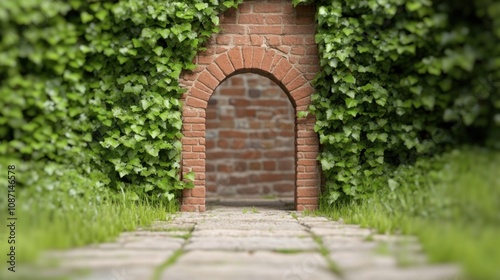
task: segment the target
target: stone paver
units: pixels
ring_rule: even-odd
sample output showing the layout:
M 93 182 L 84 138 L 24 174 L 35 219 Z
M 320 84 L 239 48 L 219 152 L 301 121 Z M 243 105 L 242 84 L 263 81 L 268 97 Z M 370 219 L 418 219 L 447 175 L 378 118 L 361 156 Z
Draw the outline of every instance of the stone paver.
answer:
M 189 242 L 185 247 L 186 250 L 220 250 L 243 251 L 248 251 L 265 250 L 269 251 L 276 250 L 299 250 L 303 251 L 312 250 L 317 250 L 319 249 L 317 245 L 311 237 L 294 237 L 272 236 L 231 237 L 222 235 L 224 237 L 194 237 L 189 240 Z
M 178 260 L 178 262 L 164 272 L 162 279 L 168 280 L 175 279 L 205 279 L 209 280 L 230 279 L 317 279 L 338 279 L 330 273 L 325 259 L 317 252 L 287 254 L 266 251 L 248 252 L 214 251 L 209 252 L 205 251 L 189 251 Z
M 206 213 L 177 213 L 171 221 L 158 221 L 148 228 L 141 228 L 134 232 L 122 233 L 115 241 L 64 251 L 48 252 L 43 256 L 43 260 L 57 260 L 59 264 L 57 271 L 72 275 L 69 279 L 88 280 L 137 280 L 150 279 L 181 280 L 277 279 L 325 280 L 330 279 L 363 280 L 390 279 L 455 279 L 461 273 L 455 265 L 428 265 L 416 237 L 381 235 L 372 230 L 329 220 L 323 217 L 305 216 L 301 213 L 282 209 L 289 204 L 263 201 L 254 204 L 247 202 L 245 208 L 238 207 L 238 203 L 227 203 L 209 208 Z M 70 274 L 83 269 L 86 273 Z

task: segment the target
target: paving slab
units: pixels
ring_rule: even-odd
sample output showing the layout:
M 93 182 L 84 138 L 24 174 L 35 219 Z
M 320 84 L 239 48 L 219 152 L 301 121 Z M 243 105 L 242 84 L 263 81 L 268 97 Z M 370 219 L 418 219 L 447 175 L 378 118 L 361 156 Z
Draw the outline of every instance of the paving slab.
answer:
M 397 261 L 393 256 L 388 256 L 378 255 L 371 251 L 359 250 L 354 251 L 344 251 L 332 252 L 329 257 L 344 271 L 350 271 L 372 267 L 381 267 L 385 268 L 389 270 L 397 267 Z
M 150 267 L 142 267 L 120 266 L 115 267 L 110 267 L 106 268 L 94 269 L 88 272 L 81 275 L 74 276 L 70 279 L 79 280 L 132 280 L 151 279 L 154 274 L 154 270 Z
M 318 253 L 306 253 L 288 254 L 260 251 L 252 253 L 244 252 L 236 252 L 216 251 L 212 252 L 200 251 L 190 251 L 181 257 L 175 265 L 165 270 L 162 279 L 216 279 L 218 280 L 233 279 L 317 279 L 321 280 L 325 279 L 339 279 L 329 271 L 325 259 Z
M 460 275 L 461 273 L 459 267 L 452 265 L 442 265 L 438 266 L 415 267 L 407 268 L 384 269 L 383 267 L 372 267 L 361 270 L 355 271 L 345 275 L 345 280 L 422 280 L 456 280 L 463 279 Z
M 176 266 L 166 270 L 161 279 L 164 280 L 183 280 L 187 279 L 198 280 L 264 280 L 262 279 L 270 280 L 274 279 L 279 280 L 283 279 L 324 280 L 332 280 L 341 279 L 322 269 L 312 270 L 314 271 L 300 270 L 294 271 L 293 268 L 284 271 L 282 268 L 275 268 L 267 266 L 262 267 L 256 266 L 231 266 L 227 265 L 209 266 L 207 265 L 197 266 L 194 270 L 192 266 L 187 265 L 185 266 Z
M 219 219 L 212 221 L 201 222 L 195 226 L 195 230 L 220 229 L 250 230 L 256 230 L 254 229 L 265 230 L 301 230 L 305 228 L 299 224 L 295 222 L 279 221 L 259 221 L 255 220 L 249 221 L 245 220 L 241 221 L 235 220 L 227 220 L 223 218 L 219 218 Z
M 255 264 L 286 267 L 288 266 L 306 263 L 308 266 L 311 261 L 313 261 L 315 266 L 326 268 L 327 264 L 326 260 L 317 252 L 286 252 L 256 251 L 235 252 L 225 251 L 211 251 L 195 250 L 184 253 L 178 260 L 177 264 L 191 264 L 195 265 L 202 264 L 216 264 L 220 263 L 244 265 L 249 264 Z
M 379 243 L 366 241 L 355 236 L 326 236 L 322 238 L 324 246 L 332 252 L 349 250 L 350 251 L 372 251 L 379 247 Z
M 357 236 L 361 238 L 365 238 L 371 235 L 372 234 L 372 230 L 368 229 L 358 228 L 329 228 L 317 227 L 313 227 L 309 230 L 314 234 L 320 236 L 338 235 L 351 236 Z
M 283 237 L 298 237 L 309 236 L 309 232 L 305 229 L 295 230 L 247 230 L 225 229 L 212 229 L 206 230 L 200 229 L 202 230 L 197 230 L 192 233 L 193 237 L 245 237 L 252 237 L 256 236 L 267 237 L 271 236 L 276 238 Z
M 299 219 L 300 223 L 307 227 L 332 228 L 336 229 L 343 228 L 356 228 L 354 229 L 362 228 L 358 225 L 346 224 L 340 223 L 333 221 L 328 221 L 328 219 L 324 218 L 322 218 L 326 220 L 310 219 L 306 217 L 306 218 Z
M 277 238 L 276 236 L 252 236 L 250 237 L 226 237 L 222 238 L 218 237 L 192 237 L 188 242 L 184 248 L 186 250 L 219 250 L 242 251 L 269 250 L 304 250 L 302 251 L 319 250 L 318 246 L 312 237 L 281 237 Z
M 67 253 L 58 255 L 50 254 L 47 257 L 57 258 L 59 261 L 59 265 L 65 268 L 77 269 L 78 268 L 100 268 L 124 266 L 149 266 L 153 267 L 159 265 L 171 256 L 175 252 L 172 250 L 157 250 L 153 251 L 149 250 L 97 250 L 93 249 L 89 250 L 83 249 L 77 249 Z

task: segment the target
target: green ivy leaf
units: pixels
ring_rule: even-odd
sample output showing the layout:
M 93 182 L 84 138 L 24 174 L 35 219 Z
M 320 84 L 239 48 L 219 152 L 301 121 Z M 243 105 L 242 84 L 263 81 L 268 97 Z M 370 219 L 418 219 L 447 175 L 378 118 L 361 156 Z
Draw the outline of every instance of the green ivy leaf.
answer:
M 343 78 L 343 82 L 344 81 L 347 83 L 351 84 L 355 84 L 356 82 L 356 81 L 355 77 L 350 74 L 348 75 L 347 75 Z
M 393 192 L 399 185 L 399 183 L 393 179 L 388 179 L 388 185 L 391 191 Z
M 195 173 L 191 171 L 191 172 L 186 173 L 184 176 L 185 179 L 189 181 L 194 181 L 195 179 Z
M 345 101 L 345 103 L 348 109 L 349 108 L 356 107 L 358 105 L 358 101 L 355 99 L 350 98 L 346 98 Z
M 158 157 L 159 149 L 152 144 L 146 144 L 144 147 L 145 151 L 149 154 L 154 157 Z

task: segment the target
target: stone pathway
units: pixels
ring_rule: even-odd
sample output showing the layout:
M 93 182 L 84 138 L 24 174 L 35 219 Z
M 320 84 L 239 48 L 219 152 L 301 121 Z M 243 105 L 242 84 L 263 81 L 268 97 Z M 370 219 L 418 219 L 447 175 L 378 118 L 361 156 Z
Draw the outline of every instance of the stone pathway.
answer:
M 59 261 L 59 266 L 51 276 L 72 272 L 70 279 L 127 280 L 159 279 L 178 280 L 273 279 L 300 280 L 347 279 L 364 280 L 436 279 L 444 280 L 458 279 L 459 269 L 452 265 L 428 265 L 416 239 L 411 237 L 379 235 L 370 230 L 329 220 L 322 217 L 303 216 L 300 212 L 280 210 L 285 204 L 262 202 L 253 207 L 236 207 L 228 204 L 213 207 L 204 213 L 180 213 L 171 221 L 158 221 L 150 228 L 122 234 L 115 242 L 102 244 L 60 252 L 48 252 L 43 259 L 54 259 Z M 80 273 L 73 273 L 80 270 L 85 270 Z

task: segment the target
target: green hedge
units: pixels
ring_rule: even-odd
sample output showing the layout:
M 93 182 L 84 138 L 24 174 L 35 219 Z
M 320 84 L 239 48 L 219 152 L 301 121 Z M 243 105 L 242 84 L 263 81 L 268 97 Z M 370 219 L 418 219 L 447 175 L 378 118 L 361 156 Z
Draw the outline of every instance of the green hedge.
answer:
M 137 0 L 101 1 L 71 0 L 0 1 L 0 151 L 3 166 L 7 157 L 23 160 L 45 161 L 78 166 L 82 173 L 99 173 L 95 183 L 117 190 L 126 190 L 132 197 L 142 194 L 159 195 L 172 199 L 176 191 L 190 186 L 180 180 L 181 95 L 183 91 L 178 82 L 180 71 L 194 68 L 192 60 L 213 33 L 218 31 L 219 13 L 242 2 L 210 0 L 168 1 Z M 492 0 L 459 1 L 401 0 L 343 0 L 327 1 L 293 0 L 294 4 L 313 2 L 317 5 L 317 41 L 320 52 L 321 70 L 315 79 L 316 91 L 310 111 L 317 116 L 316 130 L 319 134 L 322 148 L 320 158 L 326 181 L 327 200 L 331 203 L 340 198 L 362 198 L 375 189 L 390 186 L 390 173 L 397 165 L 413 163 L 416 157 L 438 153 L 448 145 L 469 141 L 499 147 L 500 98 L 498 81 L 500 77 L 500 4 Z
M 322 148 L 320 158 L 326 181 L 327 202 L 332 203 L 340 198 L 362 198 L 379 188 L 391 187 L 391 170 L 402 164 L 412 164 L 417 157 L 432 155 L 441 151 L 448 146 L 463 142 L 473 142 L 499 148 L 500 102 L 500 3 L 492 0 L 459 1 L 403 0 L 368 0 L 300 1 L 294 0 L 295 4 L 306 2 L 317 4 L 317 31 L 316 40 L 319 46 L 321 69 L 315 80 L 317 91 L 312 98 L 313 104 L 309 110 L 318 117 L 315 129 L 319 134 Z
M 176 191 L 190 185 L 180 180 L 181 127 L 182 127 L 180 98 L 183 92 L 178 80 L 182 70 L 194 68 L 193 59 L 213 33 L 218 31 L 219 13 L 238 4 L 242 0 L 228 1 L 209 0 L 170 1 L 146 0 L 93 1 L 81 0 L 32 0 L 28 1 L 0 1 L 0 132 L 2 165 L 7 164 L 6 157 L 24 160 L 53 162 L 78 166 L 82 173 L 102 173 L 94 183 L 106 185 L 115 190 L 126 190 L 133 197 L 143 194 L 163 196 L 172 199 Z

